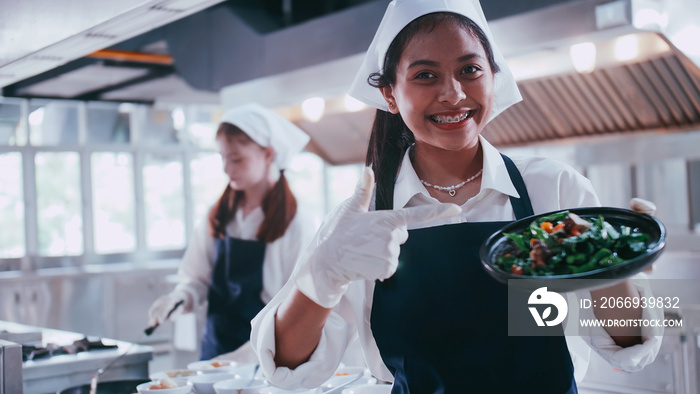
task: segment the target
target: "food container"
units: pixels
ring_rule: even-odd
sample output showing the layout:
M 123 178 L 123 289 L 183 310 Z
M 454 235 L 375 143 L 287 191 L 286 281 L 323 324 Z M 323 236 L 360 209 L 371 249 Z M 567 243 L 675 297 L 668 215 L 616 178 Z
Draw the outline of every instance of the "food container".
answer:
M 182 379 L 177 379 L 171 380 L 177 384 L 177 387 L 173 388 L 156 388 L 154 387 L 160 385 L 161 381 L 152 381 L 138 385 L 136 388 L 139 394 L 190 394 L 192 390 L 193 385 L 189 381 Z
M 269 386 L 264 380 L 260 379 L 240 378 L 231 379 L 222 381 L 215 383 L 213 387 L 216 394 L 259 394 L 260 390 L 264 389 Z
M 224 373 L 213 373 L 201 374 L 188 377 L 187 380 L 192 383 L 197 394 L 214 394 L 216 393 L 213 387 L 215 383 L 225 380 L 235 379 L 237 376 L 231 373 L 226 372 Z

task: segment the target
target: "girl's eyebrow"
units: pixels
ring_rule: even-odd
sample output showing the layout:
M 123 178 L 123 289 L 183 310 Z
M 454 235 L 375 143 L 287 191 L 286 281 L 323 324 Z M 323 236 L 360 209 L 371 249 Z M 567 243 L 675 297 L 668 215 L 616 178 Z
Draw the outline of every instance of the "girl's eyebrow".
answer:
M 409 64 L 408 69 L 418 66 L 430 66 L 434 67 L 439 65 L 439 63 L 431 60 L 423 59 L 419 59 Z M 462 62 L 470 60 L 475 58 L 479 58 L 484 59 L 481 55 L 477 53 L 469 53 L 457 58 L 458 62 Z

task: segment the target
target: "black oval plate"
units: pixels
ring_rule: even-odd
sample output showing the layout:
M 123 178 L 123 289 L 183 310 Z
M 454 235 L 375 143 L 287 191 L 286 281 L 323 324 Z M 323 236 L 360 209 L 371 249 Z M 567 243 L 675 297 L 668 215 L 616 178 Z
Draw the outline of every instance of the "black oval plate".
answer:
M 508 284 L 508 280 L 519 279 L 510 283 L 529 289 L 533 289 L 545 286 L 551 291 L 562 292 L 570 291 L 597 286 L 579 279 L 594 279 L 611 281 L 605 284 L 611 285 L 639 272 L 652 263 L 659 257 L 665 246 L 666 231 L 664 225 L 657 219 L 649 215 L 636 213 L 630 210 L 606 207 L 592 207 L 590 208 L 576 208 L 568 210 L 586 219 L 596 218 L 601 214 L 608 223 L 617 228 L 622 225 L 629 226 L 649 235 L 649 247 L 645 253 L 623 263 L 613 266 L 576 274 L 545 276 L 522 276 L 503 271 L 495 265 L 496 260 L 511 243 L 509 239 L 502 233 L 523 233 L 533 220 L 564 210 L 559 210 L 532 216 L 519 220 L 507 225 L 490 236 L 481 247 L 480 254 L 482 265 L 489 275 L 500 282 Z

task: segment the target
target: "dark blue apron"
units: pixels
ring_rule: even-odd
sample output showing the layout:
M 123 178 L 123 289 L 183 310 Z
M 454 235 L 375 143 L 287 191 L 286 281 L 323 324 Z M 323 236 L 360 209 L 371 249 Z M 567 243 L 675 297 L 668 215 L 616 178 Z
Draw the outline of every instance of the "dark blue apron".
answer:
M 215 239 L 215 246 L 216 256 L 208 296 L 208 305 L 207 318 L 202 339 L 200 360 L 208 360 L 221 354 L 227 353 L 235 350 L 249 340 L 251 329 L 250 322 L 265 305 L 260 298 L 263 284 L 263 278 L 262 269 L 266 243 L 259 241 L 242 240 L 226 236 L 226 239 Z
M 509 222 L 474 222 L 410 230 L 408 240 L 401 248 L 398 269 L 392 277 L 376 284 L 371 315 L 371 328 L 383 360 L 395 379 L 391 393 L 517 393 L 560 394 L 577 392 L 573 376 L 573 367 L 564 336 L 517 337 L 508 335 L 508 288 L 489 277 L 481 266 L 478 250 L 486 238 Z M 521 198 L 509 198 L 518 219 L 534 214 L 521 174 L 510 159 L 503 156 L 513 183 Z

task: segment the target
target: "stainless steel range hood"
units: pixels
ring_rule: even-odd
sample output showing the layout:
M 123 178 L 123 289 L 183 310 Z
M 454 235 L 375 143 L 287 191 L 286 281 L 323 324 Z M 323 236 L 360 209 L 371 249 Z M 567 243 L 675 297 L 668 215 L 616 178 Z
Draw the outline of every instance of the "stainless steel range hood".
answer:
M 524 100 L 506 112 L 486 128 L 485 135 L 498 145 L 513 145 L 546 140 L 648 130 L 687 130 L 700 126 L 700 33 L 700 2 L 677 0 L 671 1 L 619 0 L 615 1 L 584 1 L 563 4 L 540 11 L 496 21 L 492 24 L 493 31 L 518 79 Z M 595 50 L 595 54 L 584 54 L 584 60 L 592 61 L 588 70 L 576 71 L 574 45 L 588 45 Z

